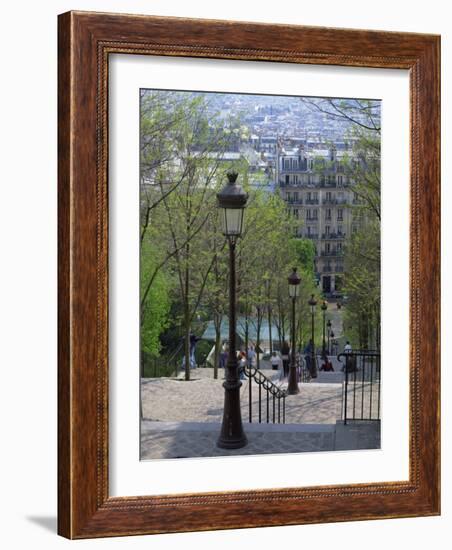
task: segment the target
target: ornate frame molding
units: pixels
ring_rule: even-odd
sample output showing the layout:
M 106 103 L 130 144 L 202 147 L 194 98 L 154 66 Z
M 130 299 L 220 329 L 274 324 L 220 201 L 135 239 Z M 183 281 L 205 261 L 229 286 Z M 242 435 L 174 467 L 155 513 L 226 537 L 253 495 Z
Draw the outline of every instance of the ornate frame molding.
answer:
M 440 475 L 439 408 L 439 150 L 439 36 L 352 30 L 80 12 L 70 12 L 59 16 L 59 348 L 59 494 L 58 527 L 60 535 L 75 538 L 307 523 L 381 518 L 439 514 Z M 408 69 L 410 74 L 411 144 L 410 335 L 410 480 L 400 482 L 140 497 L 108 497 L 108 60 L 110 54 L 158 55 Z M 271 503 L 272 515 L 267 514 Z

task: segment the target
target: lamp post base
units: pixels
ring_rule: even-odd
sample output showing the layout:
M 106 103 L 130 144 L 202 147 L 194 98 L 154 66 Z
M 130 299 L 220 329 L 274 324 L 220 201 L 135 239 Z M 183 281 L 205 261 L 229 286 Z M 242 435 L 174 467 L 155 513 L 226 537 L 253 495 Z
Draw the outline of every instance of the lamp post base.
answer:
M 224 411 L 221 432 L 217 444 L 218 447 L 226 449 L 236 449 L 241 448 L 247 445 L 248 441 L 244 432 L 241 418 L 240 399 L 240 388 L 242 384 L 239 380 L 226 380 L 223 384 L 225 391 Z M 235 368 L 235 375 L 237 372 L 237 368 Z
M 217 442 L 217 446 L 220 448 L 225 449 L 237 449 L 245 447 L 248 443 L 248 441 L 244 433 L 241 438 L 235 439 L 223 439 L 220 435 L 220 437 Z

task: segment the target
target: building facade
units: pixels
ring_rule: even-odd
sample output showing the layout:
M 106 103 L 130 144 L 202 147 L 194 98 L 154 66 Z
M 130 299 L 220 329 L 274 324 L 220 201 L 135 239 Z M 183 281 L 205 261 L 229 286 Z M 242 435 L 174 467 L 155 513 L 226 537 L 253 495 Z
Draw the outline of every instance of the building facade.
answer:
M 342 276 L 344 268 L 343 259 L 344 244 L 351 234 L 353 228 L 352 207 L 359 202 L 349 183 L 341 158 L 344 152 L 338 153 L 335 147 L 324 149 L 306 151 L 303 145 L 289 151 L 280 146 L 277 157 L 276 179 L 280 194 L 287 204 L 290 213 L 299 223 L 297 229 L 297 236 L 312 239 L 316 249 L 315 268 L 321 289 L 329 297 L 340 295 L 342 287 Z

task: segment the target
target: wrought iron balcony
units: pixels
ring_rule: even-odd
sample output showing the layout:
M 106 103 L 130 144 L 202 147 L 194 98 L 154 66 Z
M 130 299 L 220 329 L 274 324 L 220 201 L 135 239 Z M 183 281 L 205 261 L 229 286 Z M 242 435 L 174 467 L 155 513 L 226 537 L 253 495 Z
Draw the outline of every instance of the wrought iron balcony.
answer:
M 334 233 L 323 233 L 322 235 L 322 239 L 329 240 L 337 240 L 344 239 L 346 235 L 343 233 L 336 233 L 332 232 Z
M 302 205 L 303 203 L 302 199 L 294 199 L 290 198 L 292 199 L 286 199 L 287 203 L 290 205 Z
M 329 251 L 325 250 L 322 250 L 320 254 L 322 256 L 342 256 L 342 250 L 334 250 L 334 249 Z
M 330 198 L 325 198 L 322 200 L 322 204 L 339 205 L 347 204 L 347 199 L 343 198 L 332 197 Z
M 318 205 L 319 203 L 319 199 L 305 199 L 305 204 L 308 205 Z

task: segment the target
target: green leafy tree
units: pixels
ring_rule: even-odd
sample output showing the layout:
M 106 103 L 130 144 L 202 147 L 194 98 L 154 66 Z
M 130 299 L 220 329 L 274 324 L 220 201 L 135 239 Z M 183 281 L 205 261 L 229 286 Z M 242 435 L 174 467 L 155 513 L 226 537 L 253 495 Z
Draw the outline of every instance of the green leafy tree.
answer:
M 168 326 L 169 322 L 168 317 L 171 305 L 169 283 L 168 279 L 160 272 L 155 278 L 154 283 L 143 304 L 141 310 L 141 347 L 142 353 L 152 356 L 157 356 L 161 350 L 160 335 Z M 148 249 L 141 257 L 141 263 L 142 281 L 146 280 L 148 274 L 154 270 L 155 257 L 152 253 L 152 249 Z

